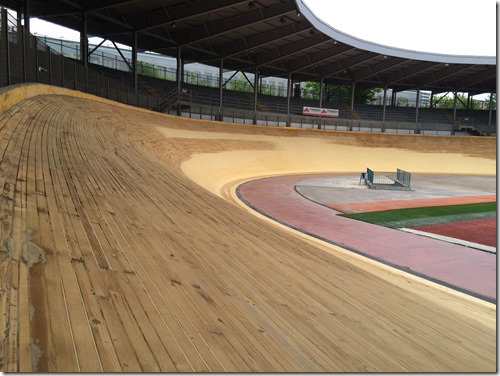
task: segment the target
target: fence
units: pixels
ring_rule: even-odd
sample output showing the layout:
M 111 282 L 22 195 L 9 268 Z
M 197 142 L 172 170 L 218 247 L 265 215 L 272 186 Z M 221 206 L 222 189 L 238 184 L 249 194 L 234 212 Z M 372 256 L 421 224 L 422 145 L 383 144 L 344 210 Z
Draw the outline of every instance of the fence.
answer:
M 459 130 L 463 131 L 467 131 L 471 133 L 475 133 L 482 136 L 487 135 L 492 135 L 496 134 L 496 125 L 487 125 L 487 121 L 485 119 L 468 116 L 464 117 L 460 117 L 458 121 L 458 126 Z
M 411 190 L 411 173 L 407 172 L 398 168 L 396 172 L 388 172 L 374 171 L 368 168 L 366 175 L 366 182 L 369 188 L 376 189 L 401 190 Z
M 130 56 L 130 50 L 126 50 L 122 51 L 123 57 L 119 55 L 117 51 L 113 51 L 113 47 L 97 47 L 89 56 L 90 63 L 125 72 L 129 72 L 132 65 L 132 60 Z M 145 53 L 138 53 L 138 74 L 163 80 L 176 81 L 176 76 L 175 59 L 171 58 L 163 57 L 164 63 L 170 61 L 171 66 L 155 64 L 147 60 L 151 60 L 151 54 Z M 54 51 L 66 57 L 78 60 L 80 59 L 80 46 L 79 42 L 56 39 L 40 35 L 39 39 L 41 40 Z M 219 81 L 218 72 L 212 74 L 206 73 L 202 73 L 188 69 L 189 65 L 188 63 L 183 71 L 183 82 L 194 85 L 215 88 L 219 88 Z M 244 92 L 253 92 L 253 86 L 245 79 L 241 73 L 225 72 L 225 79 L 233 78 L 224 85 L 229 90 Z M 277 84 L 267 84 L 261 83 L 259 86 L 259 93 L 276 96 L 286 97 L 287 93 L 286 88 L 286 84 L 281 85 Z
M 161 97 L 159 93 L 150 92 L 144 87 L 140 87 L 135 91 L 131 74 L 123 72 L 121 76 L 109 71 L 104 71 L 91 66 L 85 66 L 78 60 L 65 56 L 44 43 L 43 39 L 30 35 L 25 35 L 23 26 L 19 25 L 15 19 L 4 10 L 0 14 L 0 87 L 23 83 L 37 82 L 82 91 L 119 102 L 132 105 L 155 110 L 159 109 L 161 104 Z
M 379 121 L 360 121 L 348 119 L 341 119 L 321 118 L 297 115 L 291 115 L 276 113 L 247 110 L 224 106 L 221 112 L 218 106 L 212 106 L 193 103 L 182 111 L 181 116 L 186 117 L 199 119 L 220 120 L 236 123 L 245 124 L 254 124 L 270 126 L 289 126 L 297 128 L 304 128 L 320 130 L 350 131 L 353 132 L 380 132 L 404 134 L 415 134 L 450 135 L 452 131 L 452 126 L 444 124 L 421 124 L 397 122 L 393 123 L 386 123 Z M 165 112 L 172 114 L 177 114 L 177 106 L 173 102 L 170 108 L 165 108 Z
M 150 66 L 139 63 L 138 87 L 134 89 L 134 80 L 128 64 L 114 56 L 108 56 L 104 54 L 91 54 L 91 59 L 100 58 L 97 65 L 90 63 L 86 66 L 77 59 L 80 55 L 79 44 L 68 45 L 50 40 L 30 35 L 25 36 L 23 27 L 3 9 L 0 15 L 0 87 L 21 83 L 38 82 L 78 90 L 119 102 L 162 112 L 166 112 L 190 117 L 275 126 L 286 126 L 330 130 L 400 133 L 441 134 L 453 134 L 453 124 L 437 123 L 418 123 L 407 121 L 399 121 L 385 122 L 377 120 L 353 120 L 349 109 L 340 108 L 342 118 L 336 119 L 314 118 L 294 115 L 295 107 L 309 103 L 304 100 L 292 98 L 291 114 L 287 114 L 286 98 L 259 94 L 257 108 L 261 111 L 253 111 L 255 106 L 252 94 L 224 89 L 221 109 L 218 89 L 196 85 L 202 77 L 185 74 L 193 83 L 189 85 L 189 80 L 181 83 L 182 89 L 178 94 L 176 82 L 171 79 L 176 75 L 174 70 L 163 69 L 163 75 L 148 74 Z M 153 66 L 153 72 L 159 72 L 158 66 Z M 235 86 L 239 90 L 243 89 Z

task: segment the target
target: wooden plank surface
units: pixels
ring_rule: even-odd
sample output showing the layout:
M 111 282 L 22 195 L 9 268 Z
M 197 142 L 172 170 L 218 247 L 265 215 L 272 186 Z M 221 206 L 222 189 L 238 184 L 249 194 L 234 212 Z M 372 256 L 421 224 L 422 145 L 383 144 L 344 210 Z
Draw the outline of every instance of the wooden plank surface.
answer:
M 0 117 L 0 220 L 0 291 L 1 371 L 75 372 L 189 372 L 194 371 L 383 372 L 494 372 L 496 368 L 496 309 L 493 305 L 435 285 L 324 244 L 306 239 L 250 213 L 229 198 L 228 183 L 243 177 L 230 162 L 251 174 L 267 174 L 288 173 L 285 161 L 309 148 L 335 147 L 343 152 L 373 145 L 427 160 L 426 156 L 439 146 L 443 160 L 456 153 L 456 164 L 448 167 L 454 173 L 466 171 L 479 160 L 494 164 L 496 146 L 493 139 L 449 138 L 422 136 L 413 138 L 349 133 L 294 132 L 278 129 L 192 121 L 64 96 L 41 96 L 24 101 Z M 314 152 L 309 162 L 318 172 L 328 165 L 316 165 Z M 252 164 L 243 163 L 253 152 Z M 344 172 L 354 168 L 344 163 Z

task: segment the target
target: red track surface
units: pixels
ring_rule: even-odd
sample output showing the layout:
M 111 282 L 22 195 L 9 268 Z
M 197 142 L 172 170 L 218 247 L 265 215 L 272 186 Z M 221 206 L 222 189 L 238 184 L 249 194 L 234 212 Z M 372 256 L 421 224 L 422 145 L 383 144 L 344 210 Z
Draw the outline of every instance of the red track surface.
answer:
M 412 229 L 450 237 L 468 241 L 489 246 L 496 247 L 496 218 L 483 218 L 485 219 L 480 219 L 465 221 L 431 225 L 420 226 L 412 227 Z
M 496 255 L 445 242 L 338 216 L 339 212 L 313 202 L 298 194 L 294 188 L 300 180 L 313 177 L 323 177 L 327 175 L 295 175 L 261 179 L 243 184 L 239 189 L 239 196 L 253 208 L 278 221 L 304 232 L 399 268 L 472 294 L 479 295 L 488 299 L 496 300 Z
M 407 200 L 393 200 L 373 202 L 327 204 L 326 206 L 347 214 L 353 213 L 370 212 L 395 209 L 412 208 L 435 206 L 456 205 L 477 203 L 490 202 L 496 202 L 496 194 L 489 194 L 487 195 L 465 196 L 460 196 L 437 198 L 427 198 Z

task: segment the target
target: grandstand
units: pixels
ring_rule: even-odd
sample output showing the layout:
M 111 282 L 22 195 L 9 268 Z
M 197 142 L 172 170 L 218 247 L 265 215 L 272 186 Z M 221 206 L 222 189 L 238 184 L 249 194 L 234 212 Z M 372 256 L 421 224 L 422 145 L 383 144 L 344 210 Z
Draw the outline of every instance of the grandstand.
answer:
M 389 131 L 396 130 L 411 133 L 474 134 L 487 135 L 496 133 L 496 110 L 471 110 L 426 108 L 398 106 L 393 97 L 391 105 L 371 105 L 353 102 L 353 98 L 341 98 L 336 102 L 302 99 L 298 93 L 285 92 L 270 87 L 265 90 L 279 95 L 263 95 L 260 83 L 266 69 L 270 78 L 288 76 L 288 86 L 306 80 L 317 81 L 318 67 L 322 66 L 321 82 L 326 85 L 351 84 L 355 87 L 374 87 L 391 89 L 394 95 L 399 91 L 407 89 L 429 90 L 433 93 L 461 91 L 476 94 L 495 90 L 495 60 L 479 57 L 474 62 L 469 58 L 421 54 L 374 45 L 367 50 L 365 46 L 357 47 L 356 41 L 350 40 L 335 30 L 324 30 L 324 26 L 308 10 L 302 2 L 298 2 L 299 9 L 284 4 L 272 6 L 272 0 L 265 8 L 273 9 L 297 28 L 296 44 L 304 47 L 300 52 L 284 45 L 279 36 L 281 29 L 270 29 L 269 21 L 263 21 L 270 39 L 259 47 L 259 81 L 254 72 L 239 66 L 239 55 L 231 53 L 219 62 L 220 77 L 195 75 L 193 82 L 191 72 L 184 68 L 184 62 L 202 61 L 217 65 L 201 53 L 196 57 L 197 46 L 194 41 L 189 43 L 189 52 L 179 60 L 175 55 L 171 59 L 178 59 L 180 70 L 153 65 L 145 77 L 137 72 L 142 63 L 137 61 L 140 38 L 135 49 L 127 52 L 127 59 L 117 47 L 120 58 L 99 54 L 99 45 L 84 54 L 82 45 L 76 42 L 67 45 L 43 38 L 37 38 L 25 33 L 21 21 L 10 18 L 5 11 L 1 50 L 5 51 L 0 60 L 0 85 L 28 82 L 38 82 L 68 87 L 147 108 L 195 117 L 239 118 L 239 121 L 269 124 L 268 117 L 284 119 L 271 124 L 297 125 L 330 129 L 363 129 Z M 298 119 L 304 106 L 320 106 L 338 109 L 341 124 L 330 121 L 315 121 L 308 118 Z M 248 73 L 249 81 L 243 83 L 252 93 L 227 90 L 228 76 L 240 71 Z M 349 68 L 349 75 L 340 70 L 325 76 L 330 57 L 343 59 L 340 64 Z M 246 44 L 259 38 L 254 30 L 237 28 Z M 43 18 L 51 20 L 50 10 L 41 5 L 35 5 L 28 10 L 36 16 L 41 12 Z M 247 1 L 234 7 L 237 14 L 249 10 Z M 74 28 L 74 15 L 69 14 L 61 23 Z M 203 24 L 206 12 L 195 13 L 190 17 Z M 312 65 L 305 60 L 308 53 L 314 53 L 319 62 Z M 284 74 L 274 63 L 297 68 Z M 121 98 L 115 91 L 125 92 L 125 87 L 131 93 Z M 222 36 L 205 38 L 214 39 L 214 43 L 222 43 Z M 271 57 L 272 51 L 277 48 L 282 56 Z M 20 9 L 13 0 L 12 4 L 22 16 L 23 4 Z M 231 111 L 229 116 L 221 115 L 222 109 Z M 426 64 L 411 59 L 429 60 Z M 96 7 L 95 16 L 103 18 Z M 313 30 L 322 30 L 321 38 Z M 231 25 L 224 36 L 231 35 Z M 127 42 L 118 36 L 116 42 Z M 361 54 L 352 56 L 356 48 Z M 408 63 L 402 62 L 402 58 L 410 59 Z M 260 63 L 270 60 L 269 66 Z M 237 49 L 237 42 L 229 47 Z M 325 45 L 333 41 L 333 48 Z M 301 13 L 308 14 L 305 21 Z M 352 41 L 351 49 L 345 48 Z M 293 119 L 282 115 L 293 115 Z M 283 29 L 290 29 L 288 23 Z M 97 28 L 93 35 L 99 35 Z M 103 82 L 97 83 L 99 76 Z
M 289 85 L 310 80 L 332 85 L 343 84 L 361 87 L 485 93 L 495 91 L 496 65 L 489 58 L 428 55 L 376 46 L 365 46 L 319 24 L 300 0 L 213 0 L 178 1 L 134 0 L 41 1 L 31 0 L 0 0 L 0 4 L 25 16 L 12 19 L 4 8 L 0 14 L 0 245 L 0 372 L 27 372 L 496 372 L 496 255 L 454 245 L 448 262 L 435 262 L 432 253 L 442 253 L 439 241 L 405 233 L 392 238 L 391 228 L 378 233 L 366 224 L 358 228 L 360 248 L 326 241 L 252 209 L 238 195 L 238 186 L 276 176 L 286 179 L 352 174 L 357 178 L 361 170 L 392 171 L 398 168 L 417 174 L 462 175 L 466 191 L 468 175 L 492 177 L 496 172 L 496 138 L 486 136 L 493 131 L 495 111 L 465 111 L 366 105 L 342 100 L 320 104 L 339 108 L 339 119 L 302 117 L 302 106 L 318 106 L 318 101 L 287 92 L 287 97 L 259 94 L 259 76 L 285 77 Z M 61 54 L 28 32 L 30 15 L 82 30 L 80 59 Z M 253 92 L 229 90 L 219 78 L 216 87 L 197 85 L 184 78 L 182 65 L 196 61 L 228 71 L 254 73 Z M 133 47 L 129 71 L 90 63 L 87 35 L 98 35 Z M 409 238 L 414 249 L 426 248 L 431 274 L 363 255 L 363 243 L 378 251 L 400 257 Z M 176 57 L 175 79 L 138 74 L 136 57 L 139 50 L 157 51 Z M 290 215 L 323 218 L 317 208 L 336 216 L 331 209 L 308 201 L 304 209 Z M 347 236 L 356 223 L 334 227 L 325 220 L 317 226 Z M 293 185 L 270 201 L 293 207 L 287 195 L 296 193 Z M 474 131 L 486 137 L 449 136 Z M 253 196 L 262 197 L 264 192 L 255 189 Z M 435 279 L 433 272 L 451 279 Z M 496 197 L 489 191 L 488 202 Z

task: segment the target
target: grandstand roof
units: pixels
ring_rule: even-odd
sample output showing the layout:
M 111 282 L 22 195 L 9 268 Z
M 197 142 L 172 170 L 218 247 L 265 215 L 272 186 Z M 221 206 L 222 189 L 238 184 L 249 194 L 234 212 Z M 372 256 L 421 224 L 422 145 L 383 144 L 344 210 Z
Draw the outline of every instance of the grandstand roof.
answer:
M 291 72 L 295 80 L 318 80 L 322 77 L 329 83 L 355 83 L 359 86 L 381 87 L 385 85 L 396 90 L 417 89 L 438 91 L 461 91 L 475 94 L 496 91 L 496 57 L 459 56 L 425 53 L 384 46 L 356 38 L 335 29 L 318 19 L 301 0 L 112 0 L 87 0 L 84 7 L 79 0 L 30 0 L 30 17 L 36 17 L 77 30 L 81 28 L 83 11 L 87 15 L 89 36 L 98 36 L 130 46 L 137 30 L 138 49 L 176 56 L 177 46 L 181 46 L 184 62 L 199 62 L 219 67 L 220 58 L 224 56 L 224 69 L 252 71 L 257 67 L 261 75 L 285 77 Z M 0 0 L 0 4 L 16 10 L 23 10 L 24 0 Z

